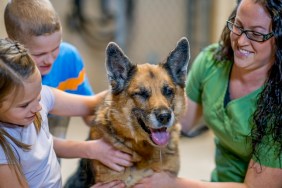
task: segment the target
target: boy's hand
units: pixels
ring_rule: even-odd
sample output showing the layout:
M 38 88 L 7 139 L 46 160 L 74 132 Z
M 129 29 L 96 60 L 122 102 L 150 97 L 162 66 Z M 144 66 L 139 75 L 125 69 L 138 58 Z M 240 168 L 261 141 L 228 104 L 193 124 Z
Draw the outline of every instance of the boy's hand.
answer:
M 90 159 L 94 159 L 98 160 L 105 165 L 114 170 L 119 171 L 123 171 L 125 167 L 132 166 L 132 162 L 131 161 L 132 157 L 128 154 L 117 150 L 111 145 L 107 143 L 102 139 L 98 139 L 100 140 L 94 140 L 88 141 L 89 147 L 89 154 L 88 154 Z

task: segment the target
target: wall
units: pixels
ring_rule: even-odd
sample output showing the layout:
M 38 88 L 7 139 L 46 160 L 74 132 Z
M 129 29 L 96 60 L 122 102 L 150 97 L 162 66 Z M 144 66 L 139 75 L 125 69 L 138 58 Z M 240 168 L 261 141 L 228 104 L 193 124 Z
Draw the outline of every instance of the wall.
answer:
M 0 17 L 1 15 L 0 20 L 0 38 L 6 37 L 5 27 L 4 24 L 3 11 L 4 7 L 7 2 L 7 0 L 1 0 L 0 3 Z
M 213 0 L 213 6 L 212 10 L 213 22 L 211 42 L 215 42 L 218 41 L 219 38 L 223 28 L 225 26 L 227 18 L 232 11 L 236 4 L 236 1 L 234 0 Z
M 211 19 L 212 24 L 211 25 L 211 31 L 210 42 L 214 42 L 218 41 L 219 38 L 222 30 L 225 25 L 227 17 L 231 12 L 236 3 L 236 0 L 209 0 L 212 1 L 212 8 L 211 6 L 212 12 L 212 18 L 214 19 Z M 1 0 L 0 3 L 0 17 L 1 15 L 0 24 L 0 36 L 1 38 L 6 37 L 5 26 L 4 28 L 3 11 L 4 7 L 8 0 Z M 69 3 L 71 2 L 66 2 Z

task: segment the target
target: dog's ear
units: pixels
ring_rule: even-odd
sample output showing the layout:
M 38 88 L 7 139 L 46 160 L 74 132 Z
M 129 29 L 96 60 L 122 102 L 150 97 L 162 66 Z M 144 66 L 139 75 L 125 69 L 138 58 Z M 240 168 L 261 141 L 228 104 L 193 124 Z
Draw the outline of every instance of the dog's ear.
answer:
M 107 47 L 106 50 L 106 67 L 107 71 L 108 79 L 110 83 L 112 91 L 113 94 L 117 94 L 121 92 L 127 85 L 129 81 L 136 69 L 136 65 L 133 65 L 128 58 L 116 43 L 112 42 L 110 42 Z
M 173 80 L 174 82 L 182 87 L 185 87 L 185 82 L 187 74 L 188 64 L 190 58 L 190 54 L 189 43 L 187 39 L 188 38 L 182 37 L 178 42 L 176 48 L 172 51 L 170 53 L 165 62 L 162 64 L 160 65 L 162 66 L 166 69 Z

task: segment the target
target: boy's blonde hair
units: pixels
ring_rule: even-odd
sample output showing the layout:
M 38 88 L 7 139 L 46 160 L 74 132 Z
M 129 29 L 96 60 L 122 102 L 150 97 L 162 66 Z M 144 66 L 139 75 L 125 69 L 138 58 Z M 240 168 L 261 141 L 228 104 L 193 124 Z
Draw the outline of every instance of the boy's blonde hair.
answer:
M 20 89 L 24 87 L 24 81 L 28 79 L 32 75 L 36 72 L 36 67 L 35 63 L 30 56 L 25 48 L 19 43 L 13 41 L 9 39 L 0 39 L 0 101 L 0 109 L 7 98 L 12 92 L 15 97 L 20 94 Z M 12 148 L 8 142 L 8 138 L 9 139 L 16 144 L 16 145 L 24 150 L 29 150 L 30 146 L 15 139 L 6 131 L 2 128 L 0 128 L 0 144 L 7 158 L 10 167 L 15 166 L 15 170 L 19 180 L 21 179 L 19 175 L 23 175 L 21 166 L 14 153 Z M 41 116 L 38 111 L 35 116 L 34 124 L 36 128 L 37 132 L 39 132 L 41 127 Z
M 54 8 L 49 0 L 10 0 L 7 4 L 5 8 L 4 15 L 4 19 L 7 35 L 12 39 L 20 42 L 24 44 L 29 41 L 30 37 L 35 36 L 39 36 L 53 34 L 53 33 L 61 30 L 61 25 L 59 17 Z

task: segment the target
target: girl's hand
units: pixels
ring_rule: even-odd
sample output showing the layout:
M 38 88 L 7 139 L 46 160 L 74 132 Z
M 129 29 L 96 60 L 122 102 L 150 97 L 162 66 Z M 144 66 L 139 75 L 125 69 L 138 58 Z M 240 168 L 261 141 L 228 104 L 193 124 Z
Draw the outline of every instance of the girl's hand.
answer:
M 96 140 L 88 141 L 90 147 L 89 152 L 89 158 L 98 160 L 105 165 L 114 170 L 119 171 L 123 171 L 124 169 L 124 167 L 132 166 L 131 157 L 132 156 L 128 154 L 115 149 L 113 146 L 108 143 L 107 143 L 102 139 L 98 139 L 100 140 Z
M 105 183 L 98 183 L 90 187 L 91 188 L 124 188 L 125 186 L 125 184 L 121 181 L 111 181 L 113 182 Z

